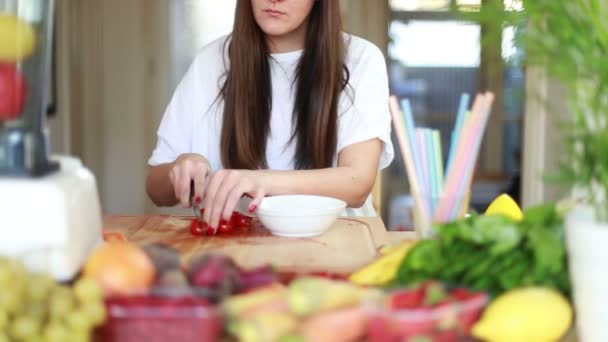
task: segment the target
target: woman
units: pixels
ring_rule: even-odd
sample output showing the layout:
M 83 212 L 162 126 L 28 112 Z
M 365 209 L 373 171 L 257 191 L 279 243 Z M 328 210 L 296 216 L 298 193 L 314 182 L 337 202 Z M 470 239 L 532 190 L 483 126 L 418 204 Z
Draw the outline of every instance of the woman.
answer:
M 198 55 L 178 87 L 164 115 L 158 133 L 158 143 L 149 161 L 151 166 L 147 179 L 147 190 L 151 199 L 159 206 L 190 205 L 190 184 L 194 182 L 195 200 L 206 208 L 204 218 L 211 228 L 217 227 L 221 219 L 228 219 L 243 195 L 252 198 L 248 209 L 253 213 L 265 196 L 289 194 L 310 194 L 338 198 L 347 202 L 349 215 L 375 215 L 369 198 L 378 169 L 389 165 L 393 157 L 393 149 L 390 137 L 390 116 L 388 108 L 388 84 L 385 60 L 380 50 L 365 40 L 343 33 L 339 0 L 238 0 L 232 35 L 208 44 Z

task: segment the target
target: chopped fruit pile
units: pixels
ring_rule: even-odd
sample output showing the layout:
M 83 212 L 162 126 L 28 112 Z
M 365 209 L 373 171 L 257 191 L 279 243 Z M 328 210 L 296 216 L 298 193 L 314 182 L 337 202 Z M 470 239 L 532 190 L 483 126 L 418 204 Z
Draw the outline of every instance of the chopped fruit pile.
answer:
M 193 220 L 190 227 L 190 233 L 194 236 L 212 236 L 216 234 L 223 235 L 231 235 L 237 230 L 247 229 L 251 227 L 251 225 L 253 218 L 234 211 L 229 221 L 221 220 L 219 226 L 215 229 L 210 228 L 206 222 L 202 222 L 197 219 Z M 204 214 L 204 209 L 201 209 L 201 214 Z
M 308 276 L 296 279 L 287 286 L 277 283 L 243 294 L 230 297 L 222 303 L 222 307 L 227 316 L 229 332 L 240 341 L 324 341 L 341 342 L 358 341 L 365 337 L 366 327 L 366 312 L 361 304 L 371 300 L 378 300 L 382 293 L 376 289 L 360 287 L 347 282 L 331 280 L 326 278 Z
M 484 308 L 488 301 L 488 296 L 484 293 L 470 291 L 464 288 L 449 290 L 442 284 L 438 282 L 428 282 L 415 289 L 399 290 L 390 294 L 384 304 L 371 315 L 369 323 L 369 336 L 371 341 L 420 341 L 444 342 L 459 341 L 469 336 L 473 325 L 480 317 Z

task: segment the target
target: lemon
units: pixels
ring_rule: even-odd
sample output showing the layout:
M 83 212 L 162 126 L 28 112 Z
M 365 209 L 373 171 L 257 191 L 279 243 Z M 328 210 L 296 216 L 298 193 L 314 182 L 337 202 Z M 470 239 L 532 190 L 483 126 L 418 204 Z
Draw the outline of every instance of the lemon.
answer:
M 5 62 L 17 62 L 22 60 L 31 55 L 35 47 L 36 41 L 35 31 L 31 25 L 15 16 L 3 14 L 0 13 L 0 61 Z
M 542 342 L 556 341 L 566 333 L 572 323 L 573 312 L 569 302 L 558 292 L 552 289 L 536 287 L 529 287 L 512 290 L 500 296 L 489 305 L 480 321 L 473 328 L 472 333 L 477 338 L 491 342 L 511 342 L 515 341 Z
M 510 196 L 506 194 L 502 194 L 494 200 L 486 210 L 485 215 L 501 215 L 506 216 L 518 221 L 522 220 L 523 216 L 522 211 L 518 205 Z

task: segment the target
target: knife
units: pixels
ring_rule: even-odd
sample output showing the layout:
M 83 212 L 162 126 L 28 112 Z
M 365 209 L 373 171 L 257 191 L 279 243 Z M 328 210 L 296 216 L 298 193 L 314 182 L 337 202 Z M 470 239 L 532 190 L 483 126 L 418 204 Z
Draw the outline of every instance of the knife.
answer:
M 193 210 L 194 216 L 201 222 L 203 222 L 203 217 L 201 213 L 201 209 L 199 204 L 197 203 L 196 202 L 194 197 L 195 195 L 195 189 L 194 180 L 191 180 L 190 187 L 190 204 Z

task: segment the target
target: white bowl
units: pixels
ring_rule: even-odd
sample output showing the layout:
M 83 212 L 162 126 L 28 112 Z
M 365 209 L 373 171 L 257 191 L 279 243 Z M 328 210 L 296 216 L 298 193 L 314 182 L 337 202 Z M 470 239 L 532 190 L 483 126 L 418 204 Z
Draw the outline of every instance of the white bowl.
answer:
M 299 195 L 286 195 L 284 196 L 275 196 L 265 198 L 256 212 L 259 219 L 269 231 L 275 235 L 287 237 L 308 237 L 321 235 L 330 227 L 343 212 L 346 207 L 346 202 L 332 198 L 319 196 Z

